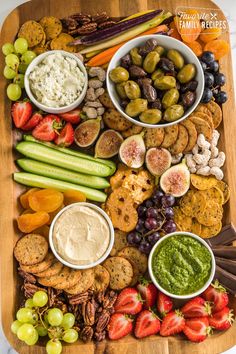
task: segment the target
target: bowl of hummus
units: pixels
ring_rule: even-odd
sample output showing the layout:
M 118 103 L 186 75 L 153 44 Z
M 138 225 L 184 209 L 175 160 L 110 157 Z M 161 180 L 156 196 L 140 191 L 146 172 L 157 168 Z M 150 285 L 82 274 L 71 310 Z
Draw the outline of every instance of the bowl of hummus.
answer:
M 74 54 L 61 50 L 55 50 L 43 53 L 38 56 L 31 62 L 26 71 L 24 81 L 26 93 L 35 106 L 44 111 L 55 114 L 64 113 L 74 109 L 82 102 L 86 94 L 88 81 L 87 72 L 85 67 L 79 57 Z
M 66 266 L 76 269 L 85 269 L 94 267 L 104 261 L 109 255 L 114 243 L 114 231 L 112 223 L 107 214 L 98 206 L 90 203 L 83 202 L 71 204 L 65 207 L 56 215 L 51 224 L 49 234 L 49 240 L 50 246 L 56 258 Z

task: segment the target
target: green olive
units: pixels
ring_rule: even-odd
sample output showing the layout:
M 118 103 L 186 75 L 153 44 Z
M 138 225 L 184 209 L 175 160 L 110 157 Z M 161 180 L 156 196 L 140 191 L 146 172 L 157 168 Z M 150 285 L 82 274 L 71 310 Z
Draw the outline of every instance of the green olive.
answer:
M 158 53 L 154 51 L 150 51 L 146 56 L 143 63 L 143 69 L 148 73 L 153 73 L 155 70 L 156 66 L 160 59 L 160 57 Z
M 172 122 L 177 120 L 183 116 L 184 114 L 184 110 L 182 105 L 176 104 L 174 105 L 169 107 L 165 110 L 164 115 L 163 117 L 165 121 Z
M 116 85 L 116 90 L 118 94 L 121 99 L 126 99 L 127 97 L 124 87 L 124 86 L 126 83 L 127 82 L 122 82 L 117 84 Z
M 170 49 L 167 53 L 167 58 L 171 60 L 174 64 L 177 69 L 182 69 L 182 68 L 184 65 L 184 59 L 182 55 L 176 50 L 172 49 Z
M 147 106 L 148 102 L 146 99 L 137 98 L 137 99 L 130 101 L 126 107 L 125 111 L 127 115 L 128 115 L 131 117 L 135 117 L 142 113 L 143 111 L 147 110 Z
M 145 123 L 154 124 L 158 123 L 161 120 L 162 116 L 162 112 L 158 109 L 148 109 L 143 112 L 142 112 L 140 116 L 139 115 L 140 121 L 141 121 Z
M 171 88 L 173 89 L 168 90 L 164 95 L 162 99 L 162 104 L 165 109 L 171 106 L 176 104 L 178 102 L 179 98 L 179 91 L 175 88 Z
M 154 48 L 154 52 L 155 50 L 161 57 L 165 52 L 165 50 L 162 46 L 158 46 Z
M 187 64 L 178 72 L 177 77 L 181 84 L 182 83 L 186 83 L 190 81 L 195 77 L 196 73 L 196 68 L 194 64 Z
M 125 82 L 124 89 L 127 97 L 131 100 L 137 99 L 137 98 L 141 97 L 141 91 L 139 86 L 135 81 L 129 80 Z
M 132 48 L 130 52 L 131 59 L 133 64 L 138 66 L 142 66 L 143 60 L 142 56 L 139 53 L 139 52 L 138 48 L 134 47 L 136 48 Z
M 124 68 L 120 66 L 117 67 L 111 70 L 111 72 L 109 74 L 110 78 L 113 82 L 118 83 L 125 81 L 127 81 L 129 78 L 129 72 Z
M 153 72 L 151 76 L 151 78 L 154 82 L 158 77 L 160 77 L 164 76 L 164 72 L 159 68 Z
M 176 79 L 172 76 L 161 76 L 163 77 L 158 77 L 154 82 L 155 89 L 156 88 L 161 90 L 165 90 L 170 89 L 176 87 Z

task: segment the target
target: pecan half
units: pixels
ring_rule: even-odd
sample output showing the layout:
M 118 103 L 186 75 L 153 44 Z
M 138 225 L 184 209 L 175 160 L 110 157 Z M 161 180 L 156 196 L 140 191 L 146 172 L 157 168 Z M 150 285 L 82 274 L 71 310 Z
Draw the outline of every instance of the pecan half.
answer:
M 62 22 L 63 26 L 69 30 L 73 30 L 77 28 L 78 27 L 78 23 L 74 18 L 70 17 L 62 19 Z
M 23 286 L 24 294 L 26 298 L 30 298 L 33 297 L 34 293 L 38 291 L 45 291 L 45 289 L 37 286 L 34 284 L 25 282 Z
M 109 17 L 106 13 L 107 12 L 102 12 L 102 13 L 94 15 L 93 17 L 92 15 L 92 21 L 97 23 L 98 24 L 103 23 L 101 22 L 107 21 Z
M 95 332 L 94 337 L 94 338 L 96 341 L 100 341 L 104 340 L 106 336 L 106 332 L 104 331 L 102 332 Z
M 106 310 L 104 309 L 100 315 L 96 326 L 96 332 L 101 332 L 105 330 L 110 320 L 110 313 Z
M 83 303 L 89 300 L 89 295 L 88 291 L 85 292 L 77 295 L 69 296 L 68 297 L 69 304 L 74 305 L 82 304 Z
M 35 277 L 31 274 L 24 271 L 20 268 L 18 268 L 18 272 L 19 274 L 24 280 L 25 281 L 28 283 L 35 284 L 37 280 L 36 281 L 36 277 Z
M 88 301 L 86 304 L 85 301 L 82 305 L 82 310 L 81 310 L 84 321 L 85 324 L 91 326 L 94 324 L 95 320 L 95 307 L 93 303 L 93 301 Z
M 108 291 L 103 300 L 103 307 L 106 308 L 111 308 L 115 305 L 114 304 L 116 301 L 118 295 L 117 294 L 115 291 L 111 290 L 112 291 Z
M 95 31 L 96 31 L 97 27 L 97 23 L 93 22 L 89 23 L 83 25 L 79 28 L 77 30 L 77 34 L 86 35 L 91 33 Z
M 80 338 L 85 342 L 91 341 L 93 336 L 93 331 L 92 327 L 88 326 L 87 326 L 83 328 L 80 334 Z
M 108 28 L 116 24 L 116 23 L 115 21 L 107 20 L 109 21 L 105 21 L 99 24 L 98 25 L 98 29 L 103 29 Z
M 79 23 L 82 25 L 87 23 L 91 22 L 91 17 L 90 15 L 86 15 L 81 13 L 76 13 L 76 14 L 69 16 L 74 19 Z

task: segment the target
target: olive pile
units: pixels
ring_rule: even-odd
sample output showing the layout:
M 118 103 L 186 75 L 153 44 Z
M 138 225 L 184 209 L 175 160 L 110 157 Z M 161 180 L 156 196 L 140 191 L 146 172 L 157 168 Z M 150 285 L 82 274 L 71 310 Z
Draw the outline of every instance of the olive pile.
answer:
M 177 50 L 171 49 L 166 51 L 163 47 L 159 46 L 156 39 L 149 39 L 143 46 L 132 48 L 129 53 L 121 58 L 119 66 L 110 71 L 109 75 L 111 80 L 115 83 L 116 90 L 121 101 L 120 102 L 126 114 L 133 118 L 136 118 L 145 123 L 154 124 L 165 122 L 172 122 L 177 120 L 182 117 L 187 109 L 192 106 L 196 98 L 196 90 L 198 83 L 194 78 L 196 74 L 196 68 L 194 64 L 186 64 L 183 57 Z

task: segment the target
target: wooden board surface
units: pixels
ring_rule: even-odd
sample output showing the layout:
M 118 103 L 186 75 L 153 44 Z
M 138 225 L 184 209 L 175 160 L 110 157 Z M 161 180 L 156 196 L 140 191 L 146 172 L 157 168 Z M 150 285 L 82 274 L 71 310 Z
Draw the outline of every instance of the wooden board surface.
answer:
M 1 305 L 3 329 L 8 340 L 19 354 L 45 354 L 45 348 L 41 346 L 28 347 L 18 340 L 10 331 L 10 325 L 13 320 L 19 301 L 20 286 L 16 274 L 16 263 L 13 259 L 12 250 L 18 236 L 16 230 L 15 219 L 19 211 L 19 206 L 16 201 L 18 195 L 22 192 L 23 188 L 12 182 L 11 174 L 15 169 L 12 148 L 12 137 L 10 113 L 10 103 L 5 94 L 7 83 L 1 74 L 0 83 L 0 130 L 1 134 L 0 147 L 0 236 L 1 264 L 0 268 L 1 274 Z M 61 18 L 76 12 L 94 13 L 105 10 L 110 16 L 126 16 L 145 9 L 160 8 L 174 12 L 177 6 L 187 6 L 218 9 L 216 5 L 209 0 L 103 0 L 33 0 L 18 7 L 9 15 L 3 24 L 0 41 L 0 47 L 4 42 L 13 41 L 21 23 L 29 19 L 39 20 L 43 15 L 53 15 Z M 144 340 L 136 340 L 131 336 L 115 342 L 105 341 L 98 344 L 80 344 L 64 346 L 63 353 L 68 354 L 157 354 L 216 354 L 221 353 L 236 344 L 236 323 L 231 329 L 224 333 L 216 334 L 201 344 L 192 344 L 181 337 L 162 338 L 157 335 Z M 227 55 L 220 63 L 222 72 L 226 74 L 227 80 L 225 89 L 228 93 L 229 99 L 223 108 L 224 123 L 221 127 L 221 145 L 226 153 L 227 159 L 225 170 L 225 175 L 231 190 L 231 198 L 226 209 L 226 222 L 231 222 L 236 225 L 236 126 L 231 55 Z M 3 73 L 4 63 L 4 58 L 0 54 L 0 72 Z M 229 34 L 225 33 L 223 37 L 229 42 Z M 232 300 L 232 305 L 236 310 L 236 300 Z

